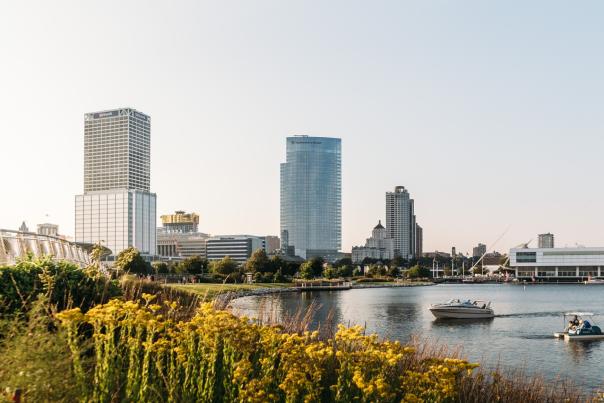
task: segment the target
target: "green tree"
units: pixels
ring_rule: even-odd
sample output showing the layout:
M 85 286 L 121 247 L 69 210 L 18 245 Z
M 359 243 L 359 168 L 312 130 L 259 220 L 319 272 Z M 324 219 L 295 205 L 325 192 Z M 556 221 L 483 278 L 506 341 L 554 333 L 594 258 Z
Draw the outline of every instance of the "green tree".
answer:
M 300 274 L 301 277 L 305 279 L 312 279 L 314 276 L 312 265 L 311 261 L 306 261 L 301 265 L 299 270 Z
M 277 283 L 281 283 L 285 282 L 285 278 L 282 273 L 281 269 L 279 269 L 274 273 L 273 278 L 273 282 Z
M 167 263 L 165 262 L 154 262 L 153 264 L 152 262 L 152 267 L 155 272 L 156 273 L 161 274 L 165 274 L 169 273 L 169 268 Z
M 415 265 L 407 271 L 407 276 L 410 278 L 426 278 L 431 277 L 431 273 L 429 269 Z
M 251 257 L 247 260 L 246 265 L 246 269 L 251 272 L 260 272 L 262 273 L 270 271 L 270 263 L 267 255 L 264 249 L 260 248 L 252 253 Z
M 343 277 L 351 277 L 353 274 L 353 269 L 352 265 L 345 265 L 338 268 L 338 276 Z
M 200 257 L 201 256 L 193 256 L 185 259 L 178 264 L 178 271 L 182 273 L 187 272 L 185 273 L 196 275 L 201 274 L 207 272 L 208 266 L 208 260 Z
M 311 259 L 310 260 L 311 268 L 313 276 L 314 277 L 318 277 L 322 276 L 323 272 L 323 267 L 325 262 L 323 258 L 321 257 L 315 257 Z
M 280 256 L 275 255 L 271 257 L 269 263 L 268 267 L 270 268 L 270 272 L 275 273 L 278 271 L 280 271 L 289 275 L 292 275 L 297 271 L 298 267 L 297 265 L 295 269 L 293 272 L 289 273 L 287 269 L 288 263 L 283 260 Z
M 325 267 L 323 271 L 323 277 L 328 279 L 332 279 L 337 277 L 337 271 L 331 266 L 329 265 Z
M 333 265 L 336 268 L 340 268 L 346 266 L 352 266 L 353 263 L 351 258 L 347 257 L 343 258 L 342 258 L 336 261 Z
M 239 264 L 234 260 L 228 256 L 225 256 L 223 259 L 210 262 L 210 271 L 214 273 L 222 274 L 227 275 L 235 272 L 238 268 Z
M 398 277 L 400 274 L 400 270 L 397 266 L 393 265 L 391 265 L 388 269 L 387 275 L 391 277 Z
M 115 262 L 114 267 L 121 271 L 129 273 L 144 274 L 148 273 L 150 270 L 150 264 L 144 260 L 140 253 L 137 249 L 133 247 L 129 247 L 119 253 Z

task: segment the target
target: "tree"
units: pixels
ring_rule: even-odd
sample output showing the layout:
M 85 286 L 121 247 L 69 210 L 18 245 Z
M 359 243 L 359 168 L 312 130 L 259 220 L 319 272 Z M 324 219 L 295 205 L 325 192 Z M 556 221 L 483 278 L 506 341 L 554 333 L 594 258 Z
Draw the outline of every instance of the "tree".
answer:
M 324 260 L 322 257 L 315 257 L 311 259 L 310 260 L 311 268 L 313 276 L 314 277 L 318 277 L 322 275 L 323 274 L 323 270 Z
M 300 267 L 300 276 L 304 279 L 312 279 L 314 276 L 313 272 L 312 263 L 309 261 L 305 261 Z
M 323 277 L 328 279 L 332 279 L 337 277 L 337 273 L 335 269 L 331 266 L 328 265 L 323 271 Z
M 183 273 L 185 272 L 189 274 L 197 275 L 202 273 L 207 272 L 208 266 L 208 260 L 200 257 L 201 256 L 193 256 L 187 258 L 179 263 L 177 271 Z
M 390 265 L 390 266 L 401 267 L 403 267 L 407 265 L 408 263 L 408 261 L 402 257 L 400 256 L 396 256 L 391 260 Z
M 391 265 L 388 270 L 387 274 L 391 277 L 398 277 L 400 274 L 400 270 L 397 266 L 393 265 Z
M 343 277 L 351 277 L 353 274 L 353 270 L 352 265 L 346 265 L 339 267 L 337 271 L 338 272 L 338 276 Z
M 407 272 L 407 276 L 410 278 L 424 278 L 431 277 L 431 273 L 429 269 L 417 265 L 410 268 Z
M 282 273 L 281 269 L 279 269 L 274 273 L 273 278 L 273 282 L 278 283 L 280 283 L 285 282 L 285 278 Z
M 152 262 L 152 267 L 155 272 L 156 273 L 160 274 L 164 274 L 169 273 L 169 268 L 167 263 L 165 262 L 154 262 L 153 264 Z
M 261 272 L 261 273 L 270 271 L 270 263 L 267 255 L 264 249 L 260 248 L 253 252 L 253 253 L 246 263 L 246 269 L 251 272 Z
M 210 271 L 214 273 L 222 274 L 226 275 L 234 273 L 237 269 L 239 265 L 237 262 L 228 256 L 225 256 L 223 259 L 210 262 Z
M 137 249 L 133 247 L 129 247 L 119 253 L 115 262 L 114 267 L 122 271 L 130 273 L 145 274 L 149 272 L 150 265 L 143 258 L 140 253 Z
M 338 268 L 340 268 L 346 266 L 352 266 L 353 263 L 351 258 L 346 257 L 338 260 L 333 264 L 333 267 Z

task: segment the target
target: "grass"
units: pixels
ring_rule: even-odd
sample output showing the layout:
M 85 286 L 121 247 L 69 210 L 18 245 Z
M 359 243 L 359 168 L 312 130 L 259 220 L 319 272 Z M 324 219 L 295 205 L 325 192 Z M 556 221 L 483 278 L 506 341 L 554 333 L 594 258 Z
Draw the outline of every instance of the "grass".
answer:
M 205 283 L 199 283 L 197 284 L 179 284 L 169 285 L 169 287 L 195 294 L 205 300 L 211 300 L 221 294 L 270 288 L 282 288 L 290 286 L 292 284 L 282 283 L 266 283 L 244 284 L 227 284 Z

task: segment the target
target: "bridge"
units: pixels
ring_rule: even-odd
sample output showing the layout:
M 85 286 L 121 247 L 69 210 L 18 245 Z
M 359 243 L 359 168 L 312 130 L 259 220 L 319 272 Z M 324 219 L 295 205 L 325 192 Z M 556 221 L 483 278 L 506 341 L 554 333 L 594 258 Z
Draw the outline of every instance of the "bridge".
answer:
M 90 263 L 90 258 L 88 250 L 81 245 L 66 240 L 62 238 L 34 233 L 0 229 L 0 265 L 10 265 L 15 264 L 18 260 L 23 259 L 30 255 L 37 257 L 51 256 L 54 260 L 64 260 L 78 265 L 84 267 Z

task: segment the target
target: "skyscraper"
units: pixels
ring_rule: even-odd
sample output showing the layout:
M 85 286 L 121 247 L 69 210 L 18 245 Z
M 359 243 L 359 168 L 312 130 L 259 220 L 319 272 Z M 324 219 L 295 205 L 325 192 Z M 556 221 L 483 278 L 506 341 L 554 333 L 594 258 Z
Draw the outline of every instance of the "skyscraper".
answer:
M 554 248 L 554 234 L 548 233 L 544 233 L 546 234 L 539 234 L 538 237 L 538 247 L 541 248 Z
M 86 114 L 84 124 L 84 194 L 75 196 L 75 237 L 77 242 L 92 243 L 100 242 L 111 250 L 114 255 L 131 246 L 136 247 L 143 255 L 156 255 L 156 195 L 150 192 L 150 117 L 131 108 L 118 109 Z
M 485 244 L 480 243 L 475 247 L 473 248 L 473 252 L 472 256 L 475 257 L 481 257 L 482 255 L 486 254 L 487 250 L 487 248 Z
M 295 253 L 302 257 L 331 255 L 341 249 L 341 139 L 337 138 L 298 136 L 286 138 L 286 162 L 281 164 L 280 181 L 280 211 L 281 233 L 287 233 L 287 239 L 283 239 L 284 244 L 295 249 Z
M 394 192 L 386 192 L 386 228 L 390 237 L 394 239 L 394 246 L 395 254 L 406 259 L 412 258 L 416 252 L 416 218 L 414 212 L 414 200 L 410 198 L 409 192 L 402 186 L 396 186 Z

